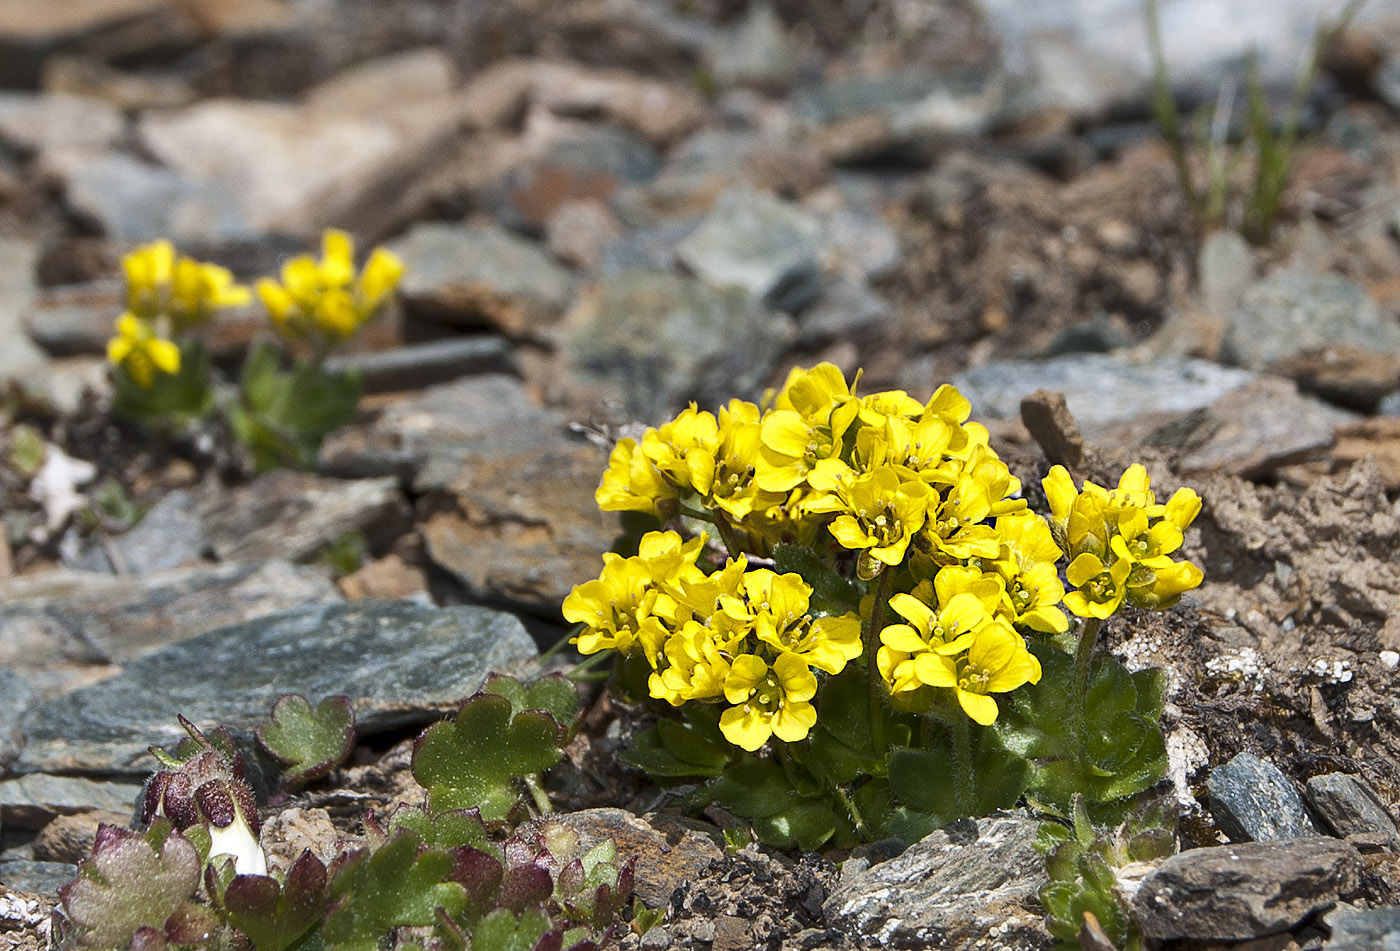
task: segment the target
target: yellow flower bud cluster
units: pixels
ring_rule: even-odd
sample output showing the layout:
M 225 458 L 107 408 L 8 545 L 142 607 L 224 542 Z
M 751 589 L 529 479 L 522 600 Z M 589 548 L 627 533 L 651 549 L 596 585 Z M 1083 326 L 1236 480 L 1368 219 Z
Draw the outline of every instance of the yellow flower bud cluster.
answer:
M 743 555 L 708 575 L 696 563 L 707 536 L 684 542 L 677 532 L 650 532 L 642 538 L 638 555 L 629 558 L 607 553 L 601 577 L 577 586 L 564 603 L 564 617 L 585 627 L 576 644 L 585 655 L 607 648 L 643 654 L 652 669 L 648 686 L 652 696 L 678 706 L 690 700 L 728 702 L 719 724 L 728 740 L 750 751 L 760 749 L 772 735 L 789 742 L 804 739 L 817 720 L 811 701 L 818 689 L 814 670 L 836 675 L 861 652 L 860 621 L 856 614 L 814 618 L 809 613 L 811 589 L 797 574 L 779 574 L 764 568 L 751 569 Z
M 219 309 L 245 305 L 252 299 L 248 288 L 235 283 L 232 274 L 225 268 L 179 255 L 167 239 L 136 248 L 123 259 L 126 310 L 116 322 L 116 336 L 108 343 L 108 359 L 142 389 L 150 389 L 159 374 L 173 375 L 180 371 L 181 353 L 173 338 L 206 323 Z M 377 312 L 394 290 L 404 271 L 402 261 L 382 248 L 375 249 L 361 271 L 355 270 L 352 238 L 342 231 L 328 230 L 323 234 L 323 253 L 319 262 L 306 255 L 294 258 L 281 269 L 282 283 L 263 278 L 256 288 L 276 330 L 286 339 L 309 340 L 327 347 L 350 337 Z
M 287 340 L 312 341 L 328 346 L 350 338 L 376 313 L 396 287 L 404 272 L 402 260 L 384 248 L 375 248 L 362 270 L 356 271 L 352 238 L 345 232 L 332 229 L 324 232 L 322 254 L 319 261 L 307 255 L 299 256 L 285 263 L 281 270 L 281 282 L 266 277 L 258 282 L 257 292 L 277 331 Z
M 995 695 L 1040 681 L 1041 666 L 1025 642 L 1025 633 L 1060 634 L 1070 626 L 1061 604 L 1084 616 L 1089 603 L 1112 614 L 1123 598 L 1099 600 L 1094 584 L 1116 583 L 1138 603 L 1163 606 L 1200 581 L 1200 570 L 1170 560 L 1200 502 L 1188 489 L 1160 507 L 1135 466 L 1119 491 L 1065 495 L 1056 472 L 1045 482 L 1057 520 L 1048 524 L 1019 498 L 1021 485 L 990 447 L 986 428 L 968 421 L 972 407 L 954 387 L 942 385 L 925 404 L 898 390 L 860 397 L 838 368 L 829 363 L 792 371 L 783 387 L 757 405 L 735 399 L 715 415 L 690 406 L 668 423 L 617 443 L 595 498 L 604 511 L 638 511 L 684 527 L 689 519 L 712 521 L 735 559 L 710 575 L 697 565 L 703 548 L 673 532 L 649 535 L 635 558 L 608 556 L 602 578 L 579 586 L 565 604 L 565 617 L 585 627 L 576 644 L 584 654 L 608 648 L 643 652 L 653 669 L 651 693 L 674 704 L 723 699 L 731 705 L 720 721 L 729 740 L 752 751 L 774 736 L 786 741 L 805 737 L 815 722 L 816 671 L 834 674 L 862 654 L 895 703 L 914 710 L 953 700 L 969 718 L 986 726 L 998 718 Z M 742 552 L 767 557 L 780 545 L 803 545 L 880 596 L 865 599 L 860 616 L 812 619 L 807 613 L 811 588 L 799 577 L 750 567 Z M 1078 590 L 1067 597 L 1056 566 L 1068 551 L 1073 559 L 1068 576 Z M 1103 579 L 1081 577 L 1096 565 Z
M 206 323 L 218 309 L 246 304 L 250 298 L 247 288 L 235 284 L 229 270 L 177 254 L 171 242 L 162 240 L 139 247 L 122 260 L 126 285 L 125 312 L 116 320 L 116 335 L 108 344 L 109 362 L 122 368 L 136 385 L 146 390 L 153 384 L 157 373 L 176 374 L 180 367 L 180 350 L 169 337 Z
M 1043 483 L 1051 511 L 1050 526 L 1071 561 L 1065 575 L 1075 589 L 1065 596 L 1064 605 L 1078 616 L 1104 619 L 1114 613 L 1125 600 L 1144 608 L 1164 609 L 1176 603 L 1183 593 L 1200 585 L 1204 573 L 1192 563 L 1175 561 L 1171 556 L 1183 545 L 1184 531 L 1201 511 L 1201 500 L 1193 489 L 1181 488 L 1164 504 L 1156 502 L 1145 467 L 1133 465 L 1124 472 L 1116 489 L 1108 489 L 1087 481 L 1078 493 L 1068 472 L 1061 466 L 1053 467 Z

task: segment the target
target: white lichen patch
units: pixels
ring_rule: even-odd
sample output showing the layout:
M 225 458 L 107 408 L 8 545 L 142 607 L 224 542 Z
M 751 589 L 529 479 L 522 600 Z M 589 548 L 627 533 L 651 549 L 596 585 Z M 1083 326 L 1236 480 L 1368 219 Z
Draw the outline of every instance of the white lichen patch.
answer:
M 1186 813 L 1200 813 L 1202 807 L 1191 791 L 1191 777 L 1209 763 L 1209 751 L 1204 742 L 1195 732 L 1184 726 L 1178 726 L 1166 736 L 1165 743 L 1168 762 L 1167 774 L 1172 784 L 1174 795 Z
M 1246 646 L 1209 659 L 1204 665 L 1207 672 L 1216 678 L 1239 683 L 1257 692 L 1263 689 L 1264 679 L 1269 669 L 1257 650 L 1251 647 Z

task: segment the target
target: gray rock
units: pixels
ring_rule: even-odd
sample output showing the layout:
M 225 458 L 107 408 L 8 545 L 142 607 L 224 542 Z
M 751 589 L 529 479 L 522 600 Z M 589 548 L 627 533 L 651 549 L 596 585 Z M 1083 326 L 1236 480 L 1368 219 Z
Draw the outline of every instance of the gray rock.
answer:
M 238 240 L 252 237 L 253 231 L 232 192 L 182 176 L 176 171 L 149 164 L 118 152 L 79 162 L 66 173 L 65 202 L 72 213 L 115 240 L 133 243 L 168 237 L 177 242 Z
M 1218 398 L 1209 408 L 1189 418 L 1190 432 L 1181 421 L 1167 424 L 1165 441 L 1149 437 L 1148 442 L 1164 442 L 1168 449 L 1178 445 L 1186 450 L 1176 466 L 1181 473 L 1216 472 L 1248 478 L 1259 478 L 1286 464 L 1297 462 L 1333 445 L 1335 427 L 1359 417 L 1302 394 L 1291 381 L 1265 376 Z
M 24 577 L 0 584 L 0 663 L 17 670 L 40 670 L 57 661 L 124 662 L 171 643 L 215 628 L 242 622 L 304 604 L 336 602 L 341 599 L 330 581 L 319 573 L 280 560 L 190 567 L 133 579 L 66 571 Z
M 419 526 L 430 558 L 464 583 L 470 597 L 518 604 L 538 614 L 555 614 L 575 584 L 597 576 L 603 552 L 609 550 L 618 531 L 614 514 L 599 512 L 594 494 L 607 462 L 595 446 L 539 432 L 540 443 L 511 451 L 479 452 L 463 459 L 446 491 L 455 503 L 455 511 L 438 511 Z
M 274 470 L 246 485 L 209 497 L 200 510 L 214 552 L 220 560 L 243 560 L 283 557 L 296 561 L 306 561 L 349 532 L 363 532 L 373 547 L 393 539 L 407 524 L 407 505 L 394 478 L 343 480 L 290 470 Z
M 1290 357 L 1332 344 L 1351 344 L 1363 349 L 1393 353 L 1400 349 L 1400 324 L 1383 312 L 1361 284 L 1335 274 L 1317 274 L 1299 270 L 1280 270 L 1249 287 L 1230 316 L 1222 345 L 1223 353 L 1229 361 L 1252 370 L 1263 370 Z
M 197 501 L 194 495 L 184 490 L 175 490 L 164 496 L 129 531 L 108 540 L 105 552 L 109 559 L 120 563 L 112 566 L 118 573 L 144 577 L 201 560 L 209 547 L 209 540 L 197 511 Z
M 683 220 L 630 231 L 604 247 L 600 264 L 600 274 L 605 277 L 613 277 L 631 270 L 669 271 L 676 264 L 676 248 L 697 229 L 698 220 Z
M 0 782 L 0 813 L 6 824 L 38 829 L 57 816 L 97 810 L 133 816 L 143 788 L 142 783 L 90 779 L 76 776 L 63 776 L 35 773 Z
M 1340 911 L 1327 917 L 1332 930 L 1331 936 L 1324 944 L 1325 951 L 1400 951 L 1400 906 Z
M 9 238 L 0 239 L 0 340 L 5 340 L 5 346 L 0 348 L 0 380 L 7 379 L 17 374 L 41 369 L 45 363 L 45 355 L 26 335 L 23 320 L 37 291 L 34 279 L 34 266 L 38 257 L 37 247 L 33 242 Z
M 1038 823 L 1019 816 L 998 816 L 985 819 L 960 821 L 921 840 L 893 859 L 865 868 L 858 860 L 848 860 L 839 882 L 822 908 L 827 923 L 856 939 L 883 947 L 910 949 L 922 948 L 963 949 L 984 948 L 989 934 L 996 934 L 996 948 L 1049 949 L 1053 942 L 1044 929 L 1037 893 L 1046 880 L 1043 857 L 1034 849 Z
M 1046 358 L 1078 353 L 1105 353 L 1131 346 L 1134 339 L 1131 331 L 1121 319 L 1112 318 L 1101 312 L 1088 319 L 1073 324 L 1056 334 L 1041 355 Z
M 336 356 L 326 361 L 327 371 L 334 373 L 353 368 L 359 371 L 366 392 L 416 390 L 469 375 L 512 370 L 514 362 L 511 346 L 504 337 L 493 335 L 472 335 L 401 346 L 388 350 Z
M 503 225 L 530 234 L 541 234 L 550 217 L 567 201 L 591 198 L 605 200 L 623 185 L 648 182 L 661 168 L 661 157 L 649 143 L 621 129 L 590 125 L 572 131 L 555 142 L 538 158 L 515 167 L 486 189 L 481 198 Z
M 125 130 L 125 119 L 116 108 L 98 99 L 62 94 L 39 94 L 6 92 L 0 94 L 0 142 L 24 153 L 43 153 L 51 150 L 104 151 L 116 143 Z
M 1197 263 L 1203 308 L 1209 313 L 1223 319 L 1233 314 L 1245 292 L 1254 282 L 1254 252 L 1244 238 L 1234 231 L 1215 231 L 1206 237 L 1197 256 Z
M 163 0 L 17 0 L 9 0 L 0 9 L 0 86 L 33 88 L 40 84 L 44 64 L 52 52 L 81 44 L 115 28 L 126 27 L 124 52 L 137 55 L 149 48 L 140 42 L 158 37 L 168 42 L 180 38 L 177 15 Z
M 601 281 L 566 320 L 561 344 L 572 379 L 585 386 L 596 386 L 617 399 L 633 419 L 651 420 L 692 398 L 706 405 L 719 405 L 734 397 L 755 397 L 793 335 L 792 323 L 782 315 L 766 310 L 749 294 L 740 288 L 718 289 L 691 278 L 649 271 L 629 271 Z
M 1008 361 L 983 364 L 955 377 L 953 383 L 971 400 L 975 413 L 992 418 L 1017 418 L 1022 398 L 1040 388 L 1064 393 L 1072 414 L 1090 438 L 1097 427 L 1151 414 L 1177 414 L 1206 407 L 1225 394 L 1255 378 L 1251 373 L 1195 359 L 1165 359 L 1143 364 L 1100 354 L 1076 354 L 1043 361 Z
M 537 655 L 534 643 L 516 616 L 478 607 L 430 608 L 409 602 L 364 601 L 349 605 L 315 605 L 208 632 L 132 662 L 118 675 L 33 708 L 24 720 L 29 742 L 16 768 L 20 772 L 89 771 L 113 774 L 143 774 L 153 766 L 147 747 L 177 742 L 184 734 L 175 717 L 182 714 L 204 729 L 220 724 L 244 732 L 265 717 L 280 693 L 298 693 L 309 698 L 345 693 L 356 709 L 357 729 L 362 736 L 432 719 L 472 692 L 489 671 L 519 671 Z
M 330 437 L 322 448 L 322 465 L 326 470 L 351 479 L 396 474 L 410 482 L 415 492 L 424 493 L 448 487 L 472 458 L 522 451 L 537 451 L 547 445 L 557 445 L 566 436 L 568 419 L 555 411 L 543 408 L 532 401 L 517 378 L 488 373 L 432 387 L 411 398 L 389 405 L 370 426 L 352 428 Z
M 898 267 L 901 259 L 901 249 L 898 236 L 890 225 L 876 215 L 847 209 L 838 209 L 822 222 L 822 249 L 828 267 L 846 275 L 876 281 L 888 276 Z
M 808 347 L 818 347 L 834 341 L 854 338 L 877 332 L 895 319 L 895 311 L 891 304 L 862 281 L 836 279 L 827 285 L 818 299 L 801 313 L 798 319 L 798 344 Z
M 1212 770 L 1206 784 L 1211 814 L 1219 828 L 1234 842 L 1287 840 L 1318 834 L 1309 817 L 1301 797 L 1289 779 L 1275 766 L 1248 752 L 1242 752 L 1223 765 Z
M 11 670 L 0 668 L 0 776 L 4 775 L 23 750 L 24 736 L 22 725 L 22 716 L 35 700 L 34 692 L 25 678 Z
M 1102 120 L 1113 108 L 1140 102 L 1147 87 L 1144 79 L 1123 68 L 1120 63 L 1062 33 L 1044 32 L 1026 38 L 1025 48 L 1028 70 L 1036 79 L 1030 88 L 1029 108 L 1067 110 L 1077 116 Z
M 66 863 L 13 860 L 0 861 L 0 884 L 12 891 L 36 895 L 53 901 L 57 900 L 60 889 L 76 877 L 78 867 Z
M 705 59 L 714 80 L 721 87 L 743 85 L 775 90 L 783 88 L 791 79 L 797 63 L 795 51 L 788 37 L 786 28 L 768 1 L 750 5 L 742 18 L 730 28 L 716 34 L 705 48 Z
M 818 136 L 817 145 L 830 161 L 846 165 L 883 161 L 924 165 L 949 143 L 985 132 L 1005 103 L 1005 86 L 993 73 L 941 76 L 905 70 L 881 75 L 833 79 L 811 89 L 800 90 L 792 99 L 796 110 L 811 121 L 827 126 Z
M 638 816 L 618 808 L 597 808 L 562 814 L 539 821 L 537 827 L 544 831 L 557 824 L 579 835 L 581 847 L 586 850 L 603 841 L 614 841 L 620 855 L 626 855 L 634 862 L 636 894 L 651 907 L 665 907 L 676 889 L 692 881 L 714 862 L 724 859 L 724 851 L 715 841 L 688 826 L 686 820 L 664 815 Z
M 1191 850 L 1168 858 L 1144 879 L 1131 904 L 1148 941 L 1186 940 L 1201 941 L 1242 941 L 1287 931 L 1357 889 L 1364 862 L 1359 853 L 1350 844 L 1323 836 L 1268 842 L 1257 842 Z
M 1359 834 L 1380 836 L 1388 840 L 1391 851 L 1400 852 L 1400 832 L 1385 806 L 1372 788 L 1357 777 L 1341 773 L 1333 773 L 1311 778 L 1306 784 L 1304 794 L 1308 803 L 1322 822 L 1333 834 L 1342 837 Z
M 404 260 L 406 272 L 399 289 L 408 313 L 455 326 L 495 329 L 512 336 L 534 336 L 559 317 L 569 302 L 573 284 L 567 271 L 538 245 L 493 226 L 463 226 L 431 222 L 415 225 L 407 235 L 390 246 Z
M 742 187 L 723 192 L 697 229 L 677 249 L 678 258 L 695 276 L 718 288 L 739 287 L 769 307 L 794 314 L 820 293 L 819 219 L 801 207 L 769 194 Z
M 438 148 L 443 138 L 455 135 L 460 108 L 450 95 L 423 88 L 422 77 L 414 74 L 402 95 L 381 92 L 370 105 L 346 96 L 318 96 L 314 89 L 302 104 L 213 98 L 179 110 L 147 111 L 136 124 L 141 147 L 167 167 L 191 181 L 234 197 L 240 214 L 257 231 L 308 236 L 354 212 L 377 189 Z M 346 79 L 330 79 L 332 89 Z

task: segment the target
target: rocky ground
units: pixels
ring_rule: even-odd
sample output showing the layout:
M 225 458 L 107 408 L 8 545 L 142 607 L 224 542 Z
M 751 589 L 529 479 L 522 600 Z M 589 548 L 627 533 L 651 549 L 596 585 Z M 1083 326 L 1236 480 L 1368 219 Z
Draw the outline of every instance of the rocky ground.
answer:
M 657 422 L 681 403 L 755 395 L 794 365 L 826 359 L 924 399 L 941 381 L 956 382 L 1032 494 L 1051 461 L 1103 482 L 1143 460 L 1160 487 L 1194 486 L 1206 503 L 1187 548 L 1207 582 L 1170 615 L 1115 620 L 1106 636 L 1129 665 L 1168 671 L 1167 733 L 1184 850 L 1143 881 L 1135 904 L 1149 938 L 1168 948 L 1369 949 L 1400 941 L 1400 301 L 1400 30 L 1385 3 L 1342 40 L 1319 84 L 1272 244 L 1196 228 L 1150 120 L 1142 73 L 1104 65 L 1120 36 L 1016 35 L 1005 4 L 726 0 L 468 4 L 443 0 L 12 0 L 0 7 L 0 376 L 9 381 L 0 405 L 0 942 L 28 947 L 100 821 L 127 822 L 154 745 L 177 738 L 173 713 L 247 730 L 282 692 L 353 697 L 363 741 L 352 765 L 306 795 L 274 807 L 268 843 L 321 843 L 354 833 L 358 815 L 411 790 L 404 742 L 496 670 L 530 673 L 563 628 L 558 606 L 573 584 L 593 576 L 617 529 L 592 503 L 610 432 L 632 421 Z M 638 861 L 638 895 L 668 918 L 625 948 L 1050 948 L 1035 893 L 1045 879 L 1031 815 L 1019 812 L 956 825 L 892 857 L 876 849 L 822 856 L 730 849 L 705 820 L 684 819 L 614 756 L 627 713 L 600 694 L 551 789 L 581 830 L 615 837 Z M 338 359 L 363 370 L 369 391 L 357 421 L 326 442 L 318 472 L 249 476 L 218 438 L 162 443 L 107 414 L 103 350 L 118 308 L 120 255 L 157 236 L 253 278 L 333 225 L 397 250 L 409 269 L 394 309 Z M 226 370 L 267 330 L 252 308 L 220 317 L 210 345 Z M 1219 63 L 1180 57 L 1181 90 L 1219 87 Z M 1065 407 L 1024 416 L 1021 400 L 1038 389 L 1064 393 Z

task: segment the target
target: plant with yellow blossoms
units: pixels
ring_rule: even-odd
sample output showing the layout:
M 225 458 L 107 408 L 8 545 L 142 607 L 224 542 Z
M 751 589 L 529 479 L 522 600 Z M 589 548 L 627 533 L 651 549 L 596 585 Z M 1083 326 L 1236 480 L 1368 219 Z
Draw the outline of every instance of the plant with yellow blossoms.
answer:
M 1187 488 L 1158 503 L 1142 466 L 1131 466 L 1115 489 L 1075 484 L 1060 466 L 1045 477 L 1049 518 L 1028 509 L 1018 480 L 993 450 L 967 399 L 947 385 L 922 402 L 899 390 L 863 395 L 831 363 L 797 370 L 759 405 L 735 399 L 714 414 L 692 405 L 665 424 L 615 444 L 596 496 L 600 508 L 651 521 L 632 555 L 607 554 L 601 576 L 578 586 L 563 604 L 580 653 L 617 652 L 620 687 L 664 701 L 672 712 L 642 733 L 625 758 L 658 776 L 708 780 L 691 801 L 710 798 L 750 821 L 763 840 L 783 846 L 918 836 L 955 819 L 1011 805 L 1023 797 L 1046 811 L 1064 815 L 1076 793 L 1106 816 L 1165 775 L 1160 679 L 1154 671 L 1129 672 L 1095 645 L 1100 625 L 1126 606 L 1163 610 L 1203 580 L 1199 568 L 1175 558 L 1201 500 Z
M 217 405 L 214 371 L 197 332 L 221 310 L 249 305 L 253 296 L 226 268 L 180 255 L 166 239 L 136 248 L 123 259 L 126 311 L 116 320 L 116 334 L 107 347 L 115 392 L 114 409 L 123 416 L 172 428 L 186 428 L 218 412 L 225 416 L 259 470 L 285 464 L 311 466 L 323 436 L 352 419 L 362 386 L 355 372 L 328 373 L 322 364 L 333 346 L 350 338 L 386 304 L 403 273 L 402 262 L 384 249 L 373 250 L 363 269 L 355 269 L 352 239 L 342 231 L 325 232 L 321 260 L 298 256 L 283 267 L 281 283 L 266 278 L 258 283 L 258 294 L 278 334 L 290 345 L 311 351 L 293 358 L 291 369 L 282 369 L 288 355 L 270 344 L 259 344 L 249 354 L 240 373 L 238 400 Z

